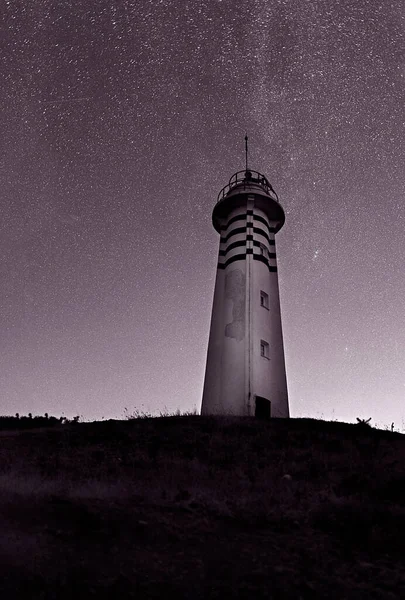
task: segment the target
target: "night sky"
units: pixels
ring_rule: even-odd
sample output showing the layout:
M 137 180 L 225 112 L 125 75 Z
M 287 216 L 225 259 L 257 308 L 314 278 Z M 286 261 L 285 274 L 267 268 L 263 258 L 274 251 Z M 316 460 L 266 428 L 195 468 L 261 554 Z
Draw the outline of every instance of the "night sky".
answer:
M 244 168 L 244 134 L 249 132 L 250 166 L 268 176 L 286 212 L 286 224 L 277 237 L 280 292 L 291 416 L 346 420 L 372 417 L 372 424 L 405 427 L 405 357 L 404 52 L 405 6 L 402 0 L 197 0 L 188 2 L 177 0 L 6 0 L 1 7 L 0 44 L 0 414 L 82 415 L 83 419 L 124 418 L 124 409 L 151 412 L 200 409 L 219 241 L 210 217 L 218 193 L 233 173 Z

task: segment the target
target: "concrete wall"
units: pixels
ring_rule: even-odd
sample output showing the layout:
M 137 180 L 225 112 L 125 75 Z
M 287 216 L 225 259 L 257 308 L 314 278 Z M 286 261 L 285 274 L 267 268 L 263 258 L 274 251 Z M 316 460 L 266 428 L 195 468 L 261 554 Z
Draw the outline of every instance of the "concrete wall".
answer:
M 246 328 L 245 318 L 246 284 L 246 261 L 236 261 L 231 263 L 224 269 L 218 268 L 216 279 L 207 358 L 206 372 L 203 395 L 202 414 L 243 414 L 245 401 L 244 389 L 245 385 L 245 371 L 243 367 L 235 369 L 235 365 L 244 365 L 246 350 L 245 332 Z M 219 263 L 224 263 L 237 255 L 245 252 L 246 232 L 234 233 L 239 229 L 243 228 L 246 223 L 242 220 L 237 220 L 227 225 L 233 218 L 245 215 L 247 211 L 239 208 L 231 211 L 227 219 L 224 219 L 221 235 L 219 255 Z M 235 243 L 244 243 L 236 247 Z

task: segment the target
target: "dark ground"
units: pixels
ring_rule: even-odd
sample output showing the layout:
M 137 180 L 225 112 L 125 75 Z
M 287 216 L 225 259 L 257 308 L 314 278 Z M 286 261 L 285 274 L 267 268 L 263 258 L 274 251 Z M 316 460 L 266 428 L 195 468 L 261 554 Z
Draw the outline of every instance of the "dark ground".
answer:
M 235 598 L 257 600 L 264 598 L 304 600 L 313 598 L 344 599 L 405 599 L 405 435 L 360 426 L 306 419 L 274 420 L 264 423 L 253 419 L 182 416 L 150 419 L 67 424 L 47 429 L 0 432 L 0 593 L 6 598 L 54 599 L 99 598 L 142 599 L 171 597 L 193 599 Z

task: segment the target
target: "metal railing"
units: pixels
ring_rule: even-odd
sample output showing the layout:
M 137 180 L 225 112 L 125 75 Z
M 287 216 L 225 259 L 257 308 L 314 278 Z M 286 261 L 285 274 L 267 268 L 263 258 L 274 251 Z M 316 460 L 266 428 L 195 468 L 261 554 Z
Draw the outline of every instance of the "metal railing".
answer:
M 265 176 L 257 171 L 248 170 L 240 171 L 234 174 L 230 179 L 228 184 L 222 188 L 217 197 L 217 203 L 223 199 L 233 188 L 240 185 L 249 186 L 253 184 L 258 185 L 263 188 L 265 192 L 271 196 L 274 196 L 277 202 L 279 202 L 278 196 Z

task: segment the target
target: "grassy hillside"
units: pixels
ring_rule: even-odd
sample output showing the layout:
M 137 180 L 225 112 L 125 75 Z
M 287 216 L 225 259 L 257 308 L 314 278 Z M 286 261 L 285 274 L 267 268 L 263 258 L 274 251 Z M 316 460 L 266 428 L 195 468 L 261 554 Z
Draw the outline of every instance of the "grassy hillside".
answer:
M 121 421 L 60 424 L 47 428 L 0 432 L 0 592 L 7 598 L 53 599 L 92 598 L 189 598 L 195 600 L 222 598 L 255 599 L 386 599 L 405 598 L 405 439 L 403 435 L 350 424 L 302 419 L 259 421 L 253 419 L 182 416 Z

